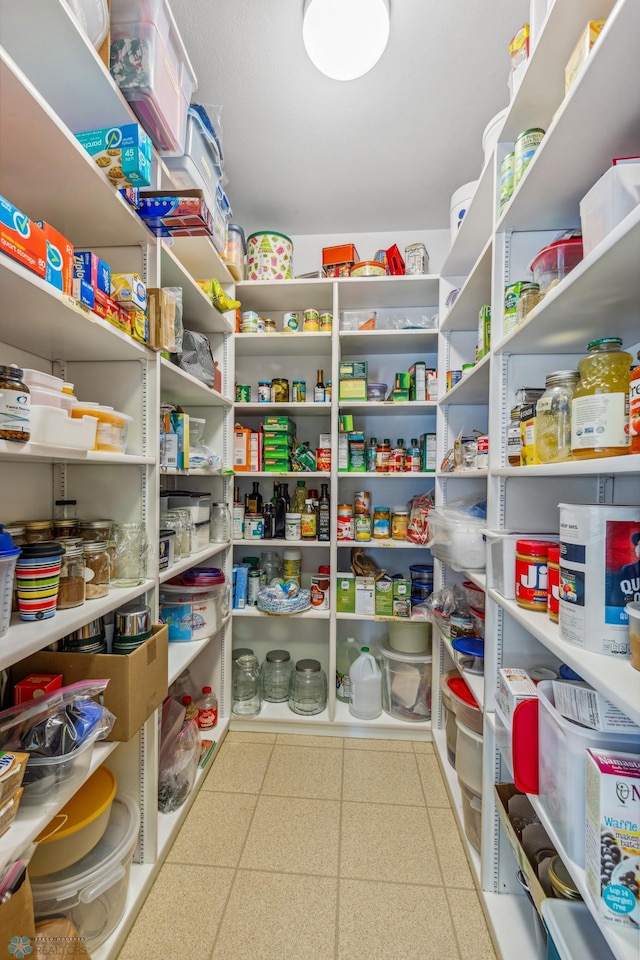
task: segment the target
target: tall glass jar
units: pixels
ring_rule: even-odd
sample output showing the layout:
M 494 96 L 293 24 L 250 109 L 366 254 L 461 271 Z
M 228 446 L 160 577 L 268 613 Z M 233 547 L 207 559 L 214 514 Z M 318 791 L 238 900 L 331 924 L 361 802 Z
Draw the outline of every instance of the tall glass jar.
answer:
M 114 585 L 120 587 L 137 586 L 146 580 L 148 551 L 149 547 L 146 526 L 142 520 L 116 524 L 114 531 L 114 564 L 111 573 L 111 580 Z
M 290 678 L 293 665 L 288 651 L 279 649 L 268 652 L 261 668 L 261 683 L 262 699 L 271 702 L 284 702 L 288 700 Z
M 545 379 L 545 392 L 537 402 L 535 437 L 536 454 L 541 464 L 571 460 L 571 403 L 574 391 L 580 376 L 577 370 L 562 370 L 548 374 Z
M 260 674 L 257 656 L 249 655 L 242 655 L 236 660 L 232 680 L 232 713 L 239 716 L 255 716 L 259 714 L 261 706 L 260 691 Z
M 211 504 L 210 519 L 210 531 L 209 538 L 211 542 L 218 543 L 225 543 L 231 539 L 231 517 L 228 505 L 224 502 L 216 502 Z
M 107 541 L 93 541 L 84 543 L 84 550 L 86 589 L 86 600 L 104 597 L 108 594 L 110 582 L 110 567 L 109 546 Z
M 571 423 L 571 451 L 575 459 L 596 458 L 623 455 L 629 452 L 628 418 L 629 372 L 632 360 L 631 355 L 621 349 L 622 339 L 614 337 L 595 340 L 588 344 L 588 356 L 578 362 L 580 379 L 573 393 Z
M 62 609 L 70 608 L 82 605 L 85 601 L 85 564 L 82 546 L 65 546 L 65 552 L 62 559 L 59 584 L 57 608 Z
M 321 713 L 326 708 L 328 691 L 326 675 L 322 669 L 319 661 L 312 659 L 304 659 L 297 661 L 295 669 L 291 675 L 289 694 L 289 708 L 297 714 L 309 716 Z

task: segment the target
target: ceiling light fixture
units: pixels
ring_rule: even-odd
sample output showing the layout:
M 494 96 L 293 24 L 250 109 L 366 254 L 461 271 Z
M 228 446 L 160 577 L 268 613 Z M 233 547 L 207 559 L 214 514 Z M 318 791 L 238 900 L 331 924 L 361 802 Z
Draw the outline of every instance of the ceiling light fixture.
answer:
M 306 51 L 314 65 L 329 78 L 344 81 L 351 80 L 364 75 L 378 62 L 386 47 L 389 36 L 389 0 L 305 0 L 303 18 L 303 38 Z

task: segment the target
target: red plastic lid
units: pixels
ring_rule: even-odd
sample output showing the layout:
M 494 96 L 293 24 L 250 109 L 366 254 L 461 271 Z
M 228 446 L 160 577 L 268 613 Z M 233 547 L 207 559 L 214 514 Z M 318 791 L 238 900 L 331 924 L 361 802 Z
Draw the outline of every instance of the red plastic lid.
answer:
M 470 605 L 470 610 L 472 614 L 473 615 L 479 619 L 484 620 L 485 618 L 485 612 L 477 609 L 471 606 Z
M 582 248 L 583 242 L 582 237 L 574 237 L 556 241 L 546 246 L 539 251 L 533 259 L 530 266 L 530 270 L 532 271 L 539 260 L 543 257 L 550 251 L 560 247 L 569 246 L 573 246 Z
M 452 693 L 469 706 L 475 709 L 480 710 L 479 706 L 475 698 L 465 682 L 461 677 L 454 677 L 447 680 L 447 685 Z
M 321 574 L 330 574 L 330 566 L 321 565 L 318 569 L 318 573 Z
M 516 549 L 517 553 L 522 553 L 530 555 L 542 555 L 546 557 L 548 554 L 550 544 L 548 541 L 544 541 L 532 539 L 525 539 L 516 541 Z
M 559 562 L 560 556 L 560 545 L 551 543 L 548 550 L 548 560 L 554 562 Z

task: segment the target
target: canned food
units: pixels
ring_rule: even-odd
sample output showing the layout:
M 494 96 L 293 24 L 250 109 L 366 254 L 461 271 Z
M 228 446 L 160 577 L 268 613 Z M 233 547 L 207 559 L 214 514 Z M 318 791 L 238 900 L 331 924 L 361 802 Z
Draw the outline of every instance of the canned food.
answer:
M 246 311 L 241 314 L 240 332 L 245 333 L 254 333 L 258 332 L 258 327 L 259 315 L 253 311 Z
M 258 381 L 258 402 L 270 402 L 271 398 L 271 385 L 270 381 Z
M 326 572 L 311 576 L 311 604 L 313 608 L 321 610 L 329 610 L 330 584 L 330 579 Z
M 300 325 L 300 316 L 298 312 L 285 312 L 283 315 L 283 332 L 297 332 Z
M 369 491 L 357 491 L 354 496 L 354 511 L 355 515 L 362 515 L 370 513 L 371 496 Z
M 462 378 L 462 370 L 449 370 L 446 374 L 446 387 L 447 391 L 451 390 Z
M 354 517 L 355 540 L 360 541 L 370 541 L 371 539 L 372 529 L 371 516 L 368 512 L 367 514 L 359 514 Z
M 316 469 L 320 472 L 330 472 L 331 468 L 331 448 L 316 448 Z
M 271 401 L 281 403 L 289 402 L 289 380 L 282 378 L 274 378 L 271 382 Z
M 429 269 L 429 257 L 425 245 L 420 242 L 408 245 L 404 250 L 405 268 L 406 275 L 427 274 Z
M 332 328 L 333 316 L 331 312 L 324 312 L 319 314 L 319 328 L 320 332 L 331 332 Z
M 251 402 L 251 386 L 249 385 L 236 384 L 235 389 L 235 399 L 237 403 Z
M 337 540 L 354 540 L 354 525 L 351 504 L 342 504 L 338 506 L 337 527 Z
M 540 128 L 532 128 L 522 132 L 515 140 L 514 149 L 514 187 L 519 183 L 541 142 L 546 132 Z
M 318 311 L 312 308 L 308 308 L 303 311 L 303 328 L 304 332 L 319 332 L 319 315 Z
M 514 168 L 515 154 L 512 152 L 505 156 L 501 164 L 500 171 L 500 209 L 501 211 L 513 195 L 514 185 Z
M 306 402 L 306 382 L 303 380 L 294 380 L 292 386 L 292 398 L 293 402 L 298 402 L 302 403 Z

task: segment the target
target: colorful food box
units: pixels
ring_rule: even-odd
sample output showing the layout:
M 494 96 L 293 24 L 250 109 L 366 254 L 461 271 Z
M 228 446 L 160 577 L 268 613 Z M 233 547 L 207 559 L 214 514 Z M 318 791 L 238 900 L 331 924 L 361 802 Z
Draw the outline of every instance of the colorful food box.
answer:
M 364 379 L 339 380 L 339 400 L 362 401 L 367 401 L 367 381 Z
M 21 786 L 29 757 L 29 753 L 12 752 L 4 752 L 0 751 L 0 804 L 4 803 L 16 794 Z
M 146 313 L 142 310 L 137 309 L 128 311 L 122 304 L 118 304 L 119 310 L 119 321 L 120 327 L 130 334 L 134 339 L 142 343 L 147 343 L 149 339 L 149 323 Z M 128 314 L 128 319 L 123 319 L 123 314 L 126 318 Z
M 233 468 L 235 472 L 248 472 L 250 469 L 251 456 L 250 447 L 251 429 L 236 425 L 234 429 L 233 444 Z
M 336 580 L 336 608 L 337 612 L 350 613 L 355 613 L 355 575 L 351 572 L 338 572 Z
M 138 213 L 152 231 L 158 236 L 190 236 L 213 235 L 213 217 L 204 199 L 203 190 L 194 189 L 171 193 L 164 191 L 141 191 Z
M 511 62 L 511 71 L 512 73 L 522 64 L 528 60 L 530 53 L 530 30 L 528 22 L 518 30 L 509 43 L 509 50 Z
M 152 141 L 142 127 L 133 123 L 122 126 L 116 126 L 78 133 L 76 138 L 113 185 L 118 188 L 149 186 L 151 181 Z
M 111 296 L 111 273 L 109 265 L 94 253 L 91 251 L 75 250 L 74 255 L 74 278 L 84 280 L 96 289 L 100 290 L 108 296 Z
M 95 302 L 93 310 L 98 316 L 109 321 L 119 327 L 119 306 L 111 297 L 106 295 L 103 291 L 94 288 L 94 292 Z
M 37 698 L 47 696 L 55 690 L 62 687 L 63 679 L 61 674 L 47 674 L 33 673 L 28 675 L 14 685 L 13 691 L 14 699 L 14 705 L 23 704 Z
M 349 243 L 328 247 L 322 248 L 322 266 L 324 277 L 349 277 L 354 264 L 360 261 L 360 257 L 354 244 Z
M 44 279 L 46 275 L 47 255 L 44 231 L 33 221 L 0 195 L 0 250 Z
M 114 300 L 119 303 L 127 309 L 145 311 L 147 306 L 147 296 L 146 287 L 140 276 L 136 273 L 115 273 L 111 275 L 111 295 Z
M 405 263 L 403 258 L 397 245 L 393 244 L 386 252 L 387 256 L 387 268 L 390 275 L 405 275 Z
M 95 291 L 92 285 L 84 280 L 76 278 L 72 282 L 72 297 L 77 301 L 86 306 L 93 311 L 95 307 Z
M 565 67 L 565 96 L 575 81 L 583 65 L 587 59 L 593 46 L 606 22 L 606 20 L 594 20 L 588 22 L 577 43 Z
M 46 266 L 45 279 L 52 285 L 67 295 L 71 295 L 74 272 L 74 248 L 67 238 L 45 221 L 36 221 L 37 225 L 43 230 L 46 243 Z
M 410 383 L 409 390 L 409 399 L 413 401 L 427 401 L 427 395 L 426 365 L 424 361 L 417 361 L 410 367 L 409 372 Z
M 375 583 L 375 616 L 393 616 L 393 582 L 389 576 L 381 576 Z
M 491 329 L 491 305 L 483 305 L 480 309 L 478 317 L 478 333 L 477 360 L 479 360 L 489 353 L 490 349 Z M 505 323 L 506 321 L 506 311 L 505 313 Z

